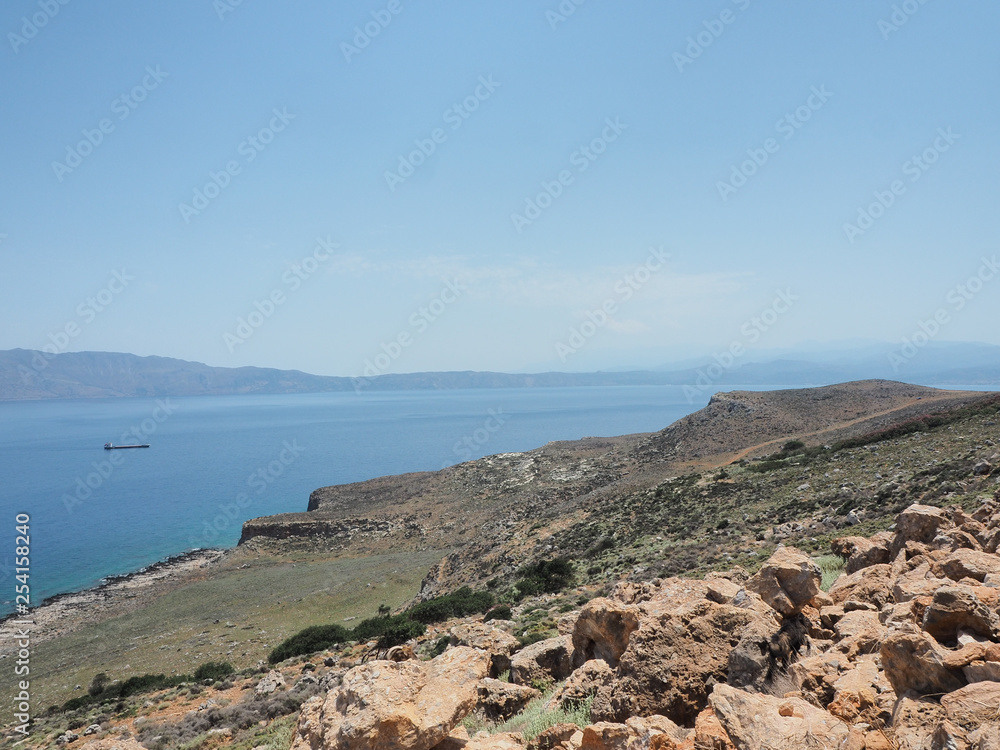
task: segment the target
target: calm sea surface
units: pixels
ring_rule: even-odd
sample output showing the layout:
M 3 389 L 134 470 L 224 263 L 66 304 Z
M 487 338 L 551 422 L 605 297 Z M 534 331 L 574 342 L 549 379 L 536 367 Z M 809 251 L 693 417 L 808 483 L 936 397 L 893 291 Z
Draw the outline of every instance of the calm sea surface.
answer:
M 30 514 L 32 604 L 51 595 L 93 586 L 106 576 L 126 573 L 192 548 L 233 546 L 238 540 L 242 522 L 252 517 L 306 509 L 309 493 L 318 487 L 405 472 L 430 470 L 495 453 L 531 450 L 549 441 L 654 431 L 705 405 L 709 397 L 690 405 L 677 386 L 600 387 L 172 398 L 158 404 L 156 399 L 115 399 L 0 403 L 0 615 L 11 612 L 14 593 L 15 515 Z M 104 451 L 103 444 L 138 442 L 124 434 L 134 428 L 153 446 L 146 450 Z
M 689 404 L 677 387 L 611 387 L 313 394 L 171 398 L 158 403 L 156 399 L 115 399 L 0 403 L 0 615 L 12 611 L 15 515 L 30 514 L 32 604 L 52 595 L 96 585 L 104 576 L 125 573 L 196 547 L 231 546 L 238 541 L 242 522 L 252 517 L 306 509 L 309 493 L 318 487 L 405 472 L 430 470 L 495 453 L 530 450 L 552 440 L 656 431 L 706 403 Z M 102 445 L 141 442 L 125 434 L 135 428 L 151 448 L 105 452 Z

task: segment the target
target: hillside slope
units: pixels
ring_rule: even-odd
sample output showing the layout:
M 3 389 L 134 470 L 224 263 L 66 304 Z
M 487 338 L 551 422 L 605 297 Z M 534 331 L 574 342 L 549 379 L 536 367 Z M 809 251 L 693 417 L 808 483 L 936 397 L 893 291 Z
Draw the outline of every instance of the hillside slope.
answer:
M 438 549 L 452 553 L 431 574 L 428 591 L 476 581 L 512 571 L 519 564 L 557 547 L 566 554 L 580 555 L 610 533 L 608 522 L 631 503 L 654 492 L 676 477 L 775 451 L 782 441 L 797 437 L 810 447 L 858 436 L 932 412 L 950 412 L 991 397 L 983 393 L 943 391 L 887 381 L 864 381 L 822 388 L 764 392 L 736 392 L 716 395 L 708 406 L 657 433 L 553 443 L 532 451 L 491 456 L 435 472 L 384 477 L 366 482 L 322 488 L 312 492 L 307 511 L 253 519 L 244 524 L 240 545 L 251 550 L 298 549 L 364 554 L 388 551 Z M 645 528 L 645 524 L 624 520 L 627 528 Z

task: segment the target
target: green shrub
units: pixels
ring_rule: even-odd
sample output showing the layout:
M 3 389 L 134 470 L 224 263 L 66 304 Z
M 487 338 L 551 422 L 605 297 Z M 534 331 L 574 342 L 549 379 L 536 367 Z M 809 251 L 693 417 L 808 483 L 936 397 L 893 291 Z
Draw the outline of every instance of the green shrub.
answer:
M 384 629 L 377 641 L 376 648 L 377 652 L 383 652 L 395 646 L 401 645 L 412 639 L 423 635 L 426 630 L 426 626 L 422 624 L 404 619 L 393 623 Z
M 352 639 L 349 631 L 342 626 L 337 624 L 330 625 L 312 626 L 296 633 L 275 647 L 268 656 L 269 663 L 276 664 L 291 657 L 323 650 L 332 646 Z
M 207 662 L 199 666 L 195 672 L 194 677 L 195 680 L 202 680 L 209 679 L 213 681 L 221 680 L 235 673 L 234 667 L 230 663 L 223 661 L 218 662 Z
M 504 620 L 509 620 L 512 615 L 511 607 L 505 604 L 501 604 L 489 610 L 484 617 L 484 622 L 487 621 L 499 619 Z
M 430 624 L 443 621 L 453 617 L 462 617 L 472 614 L 486 612 L 494 603 L 494 596 L 488 591 L 475 592 L 466 586 L 452 593 L 421 602 L 408 609 L 405 613 L 412 620 L 426 624 Z
M 782 452 L 787 453 L 805 448 L 805 443 L 798 439 L 789 441 L 782 446 Z
M 387 617 L 378 617 L 366 619 L 359 622 L 348 634 L 347 640 L 365 641 L 379 638 L 388 632 L 394 632 L 413 624 L 411 620 L 404 614 Z
M 436 657 L 445 651 L 450 643 L 450 637 L 446 635 L 439 638 L 430 652 L 431 657 Z
M 572 565 L 569 560 L 562 558 L 556 558 L 551 560 L 543 560 L 524 566 L 518 570 L 519 579 L 515 584 L 515 599 L 519 601 L 527 596 L 536 595 L 542 593 L 557 593 L 572 583 L 573 577 Z

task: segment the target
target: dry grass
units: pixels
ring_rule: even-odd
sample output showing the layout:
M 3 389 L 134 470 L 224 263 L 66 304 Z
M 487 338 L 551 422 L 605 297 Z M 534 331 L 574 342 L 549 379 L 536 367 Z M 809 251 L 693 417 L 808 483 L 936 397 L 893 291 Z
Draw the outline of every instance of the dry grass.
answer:
M 235 567 L 167 593 L 149 606 L 38 645 L 32 656 L 32 688 L 37 707 L 44 708 L 80 695 L 96 673 L 106 671 L 114 680 L 147 673 L 192 673 L 199 664 L 212 660 L 227 660 L 239 669 L 257 665 L 278 642 L 304 627 L 323 622 L 342 622 L 346 616 L 373 617 L 381 603 L 397 606 L 413 596 L 430 565 L 440 558 L 440 551 L 352 559 L 300 556 L 296 559 L 261 559 L 246 568 Z M 13 669 L 0 673 L 0 692 L 13 695 Z

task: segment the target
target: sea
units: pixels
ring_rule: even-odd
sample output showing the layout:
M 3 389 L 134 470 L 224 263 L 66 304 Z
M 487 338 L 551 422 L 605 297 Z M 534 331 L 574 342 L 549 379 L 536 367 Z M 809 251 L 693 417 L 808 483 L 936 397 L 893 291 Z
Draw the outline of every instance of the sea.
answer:
M 551 441 L 657 431 L 705 405 L 712 394 L 706 391 L 692 403 L 677 386 L 538 388 L 65 400 L 0 403 L 0 617 L 13 612 L 19 552 L 18 526 L 27 526 L 31 606 L 53 595 L 81 590 L 192 549 L 230 547 L 238 542 L 243 522 L 252 517 L 306 510 L 310 491 L 323 486 L 361 481 L 383 475 L 433 470 L 492 454 L 527 451 Z M 148 443 L 150 448 L 108 451 L 102 447 L 109 441 L 115 444 Z

